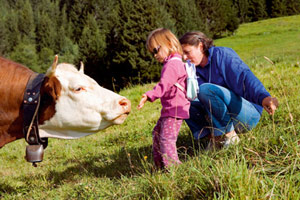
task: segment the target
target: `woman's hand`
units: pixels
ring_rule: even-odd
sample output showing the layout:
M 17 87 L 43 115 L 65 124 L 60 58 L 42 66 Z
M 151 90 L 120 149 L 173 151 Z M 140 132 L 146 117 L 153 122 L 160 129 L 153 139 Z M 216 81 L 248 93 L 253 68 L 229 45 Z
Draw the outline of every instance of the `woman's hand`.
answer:
M 264 98 L 262 102 L 262 105 L 267 112 L 271 115 L 273 115 L 278 106 L 278 101 L 276 97 L 273 97 L 269 96 L 265 98 Z
M 140 110 L 144 105 L 147 100 L 147 98 L 148 98 L 146 94 L 143 94 L 142 96 L 142 100 L 141 98 L 140 102 L 138 106 L 138 110 Z

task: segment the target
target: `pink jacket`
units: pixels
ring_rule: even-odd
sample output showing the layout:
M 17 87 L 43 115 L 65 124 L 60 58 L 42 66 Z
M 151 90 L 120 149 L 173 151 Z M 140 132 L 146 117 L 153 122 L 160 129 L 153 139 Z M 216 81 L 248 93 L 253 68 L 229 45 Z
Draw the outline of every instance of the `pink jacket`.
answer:
M 159 98 L 161 99 L 162 108 L 161 113 L 161 117 L 174 117 L 184 119 L 189 119 L 189 111 L 190 103 L 186 97 L 186 93 L 182 91 L 174 85 L 177 82 L 186 89 L 186 81 L 187 75 L 185 69 L 184 63 L 177 59 L 172 59 L 172 57 L 177 57 L 181 59 L 182 58 L 180 54 L 175 53 L 166 58 L 161 72 L 161 77 L 159 83 L 150 91 L 146 92 L 148 99 L 152 102 Z

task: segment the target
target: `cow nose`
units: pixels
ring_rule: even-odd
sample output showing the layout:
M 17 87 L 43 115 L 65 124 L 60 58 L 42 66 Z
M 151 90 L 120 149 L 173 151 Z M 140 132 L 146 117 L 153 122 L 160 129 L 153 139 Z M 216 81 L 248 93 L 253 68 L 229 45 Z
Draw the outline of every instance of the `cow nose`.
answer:
M 123 107 L 125 113 L 128 114 L 130 113 L 131 109 L 131 104 L 130 100 L 129 100 L 125 98 L 123 98 L 123 99 L 119 101 L 119 105 L 122 107 Z

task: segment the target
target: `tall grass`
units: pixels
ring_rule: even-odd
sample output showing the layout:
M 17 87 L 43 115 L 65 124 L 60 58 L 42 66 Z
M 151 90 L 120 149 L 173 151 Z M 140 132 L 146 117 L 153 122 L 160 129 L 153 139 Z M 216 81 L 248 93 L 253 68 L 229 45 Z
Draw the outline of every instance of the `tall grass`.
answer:
M 97 134 L 77 140 L 64 140 L 50 139 L 48 147 L 45 152 L 44 161 L 34 168 L 24 160 L 25 146 L 24 139 L 9 144 L 0 150 L 0 199 L 250 199 L 300 199 L 299 140 L 300 97 L 299 93 L 300 55 L 299 50 L 300 42 L 300 16 L 283 17 L 242 25 L 234 36 L 215 41 L 217 45 L 230 47 L 237 51 L 243 60 L 247 63 L 273 96 L 279 98 L 280 106 L 273 118 L 264 112 L 261 120 L 256 128 L 241 136 L 241 141 L 238 145 L 225 149 L 207 152 L 203 150 L 204 141 L 194 141 L 186 124 L 182 126 L 177 144 L 180 158 L 183 164 L 179 166 L 172 167 L 168 173 L 153 170 L 153 161 L 151 151 L 152 138 L 151 133 L 160 113 L 160 102 L 148 103 L 140 112 L 136 108 L 142 94 L 152 88 L 154 84 L 134 86 L 120 92 L 132 101 L 132 112 L 124 124 L 111 127 Z M 275 64 L 273 65 L 265 60 L 263 56 L 269 57 Z

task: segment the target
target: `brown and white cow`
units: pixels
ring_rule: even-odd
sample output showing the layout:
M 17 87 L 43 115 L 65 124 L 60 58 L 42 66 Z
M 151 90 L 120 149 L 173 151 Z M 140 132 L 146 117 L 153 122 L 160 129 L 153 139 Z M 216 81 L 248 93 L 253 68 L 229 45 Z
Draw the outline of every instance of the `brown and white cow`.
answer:
M 113 92 L 99 86 L 94 80 L 83 73 L 83 64 L 79 72 L 72 64 L 61 64 L 57 65 L 57 58 L 56 56 L 53 66 L 49 68 L 41 87 L 41 99 L 40 108 L 38 112 L 39 118 L 39 127 L 40 137 L 68 139 L 74 139 L 96 133 L 114 124 L 122 124 L 127 117 L 131 109 L 131 104 L 128 99 Z M 0 148 L 8 143 L 24 137 L 22 130 L 23 120 L 23 113 L 21 112 L 24 93 L 27 83 L 30 77 L 34 72 L 22 65 L 0 57 Z

